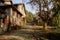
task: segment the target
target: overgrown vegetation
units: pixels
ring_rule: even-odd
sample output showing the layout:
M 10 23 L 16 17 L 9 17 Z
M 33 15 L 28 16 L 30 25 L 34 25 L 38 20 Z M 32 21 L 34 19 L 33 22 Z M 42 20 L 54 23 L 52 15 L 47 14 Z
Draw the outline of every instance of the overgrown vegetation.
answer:
M 28 23 L 32 22 L 34 15 L 34 14 L 28 11 L 26 11 L 26 22 Z
M 36 23 L 35 24 L 37 23 L 37 24 L 40 24 L 43 25 L 43 29 L 46 29 L 49 24 L 49 26 L 57 26 L 57 27 L 60 27 L 60 22 L 59 21 L 60 21 L 60 17 L 59 16 L 60 16 L 60 3 L 59 3 L 60 1 L 59 0 L 30 0 L 30 2 L 27 3 L 31 4 L 34 7 L 35 5 L 38 5 L 39 7 L 38 6 L 36 10 L 38 10 L 38 13 L 37 13 L 39 17 L 39 18 L 37 17 L 38 19 L 36 19 L 36 18 L 34 19 Z M 41 21 L 40 23 L 38 22 Z M 49 8 L 50 6 L 51 8 Z M 52 5 L 52 6 L 51 5 Z M 39 9 L 39 10 L 38 9 Z M 36 20 L 35 19 L 36 19 Z M 42 20 L 42 21 L 41 20 Z M 42 24 L 41 24 L 42 23 Z

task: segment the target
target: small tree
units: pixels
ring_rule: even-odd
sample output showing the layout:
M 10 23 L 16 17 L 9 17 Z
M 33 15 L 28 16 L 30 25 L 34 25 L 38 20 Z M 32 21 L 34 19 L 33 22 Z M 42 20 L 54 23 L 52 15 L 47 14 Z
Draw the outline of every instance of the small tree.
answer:
M 26 11 L 26 22 L 28 23 L 32 22 L 34 15 L 33 13 Z

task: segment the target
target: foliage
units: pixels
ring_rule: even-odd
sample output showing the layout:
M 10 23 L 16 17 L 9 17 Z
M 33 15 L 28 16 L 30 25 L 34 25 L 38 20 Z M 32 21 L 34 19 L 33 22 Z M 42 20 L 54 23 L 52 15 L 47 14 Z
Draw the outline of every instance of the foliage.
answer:
M 33 6 L 33 9 L 35 5 L 38 5 L 37 9 L 36 10 L 38 10 L 38 15 L 40 17 L 40 19 L 36 20 L 37 22 L 38 20 L 42 19 L 42 22 L 44 22 L 43 26 L 52 25 L 54 26 L 60 25 L 60 22 L 59 21 L 60 21 L 60 17 L 59 17 L 60 16 L 60 0 L 49 0 L 49 1 L 48 0 L 30 0 L 29 4 L 31 4 Z M 52 3 L 52 8 L 50 4 Z M 50 10 L 49 7 L 51 7 Z M 45 25 L 45 23 L 47 24 Z M 37 17 L 37 18 L 39 18 Z M 50 5 L 50 6 L 49 5 Z M 39 10 L 38 9 L 39 9 Z
M 32 21 L 34 16 L 34 14 L 30 12 L 26 11 L 26 22 L 28 23 Z
M 59 26 L 60 28 L 60 1 L 58 0 L 57 1 L 56 3 L 55 1 L 55 7 L 54 5 L 53 12 L 56 14 L 52 15 L 56 18 L 57 17 L 58 28 Z
M 60 16 L 59 18 L 60 14 L 60 4 L 58 0 L 54 3 L 54 8 L 52 10 L 53 14 L 52 18 L 48 21 L 48 25 L 53 26 L 55 26 L 60 27 L 59 24 L 60 26 Z
M 40 12 L 38 14 L 40 15 L 38 15 L 42 20 L 44 23 L 43 22 L 43 26 L 44 30 L 46 26 L 47 26 L 48 22 L 53 16 L 55 14 L 51 13 L 52 9 L 52 7 L 55 5 L 53 5 L 55 1 L 53 0 L 31 0 L 29 3 L 34 6 L 34 5 L 38 5 L 39 7 L 36 8 L 40 10 L 37 10 Z M 50 8 L 49 9 L 49 5 L 52 3 L 53 6 Z

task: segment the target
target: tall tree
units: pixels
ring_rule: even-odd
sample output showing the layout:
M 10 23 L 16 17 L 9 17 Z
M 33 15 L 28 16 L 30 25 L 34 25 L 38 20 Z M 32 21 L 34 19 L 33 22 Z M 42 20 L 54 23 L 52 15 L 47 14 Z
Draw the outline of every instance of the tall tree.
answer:
M 29 3 L 34 6 L 34 5 L 38 5 L 40 7 L 36 8 L 40 10 L 37 11 L 39 11 L 39 15 L 38 15 L 42 20 L 44 22 L 43 27 L 43 29 L 46 29 L 48 21 L 50 20 L 48 19 L 51 19 L 53 15 L 51 11 L 54 6 L 53 5 L 55 1 L 53 0 L 30 0 L 30 2 Z M 52 7 L 51 8 L 51 6 L 52 6 Z

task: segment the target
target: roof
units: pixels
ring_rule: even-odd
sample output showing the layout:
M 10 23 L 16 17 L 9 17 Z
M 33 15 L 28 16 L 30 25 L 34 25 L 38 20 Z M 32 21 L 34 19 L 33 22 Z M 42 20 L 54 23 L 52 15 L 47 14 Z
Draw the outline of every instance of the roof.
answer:
M 7 6 L 13 6 L 11 4 L 7 5 L 8 4 L 0 4 L 0 7 Z M 12 4 L 15 5 L 25 5 L 22 3 L 18 3 L 20 4 Z
M 0 0 L 0 1 L 4 1 L 7 2 L 12 0 Z
M 18 14 L 22 15 L 14 5 L 25 5 L 22 3 L 20 4 L 16 4 L 10 5 L 2 4 L 1 3 L 0 8 L 7 8 L 11 7 L 13 10 L 17 11 Z
M 1 1 L 6 2 L 4 1 L 8 2 L 7 1 L 11 2 L 11 4 L 3 4 L 5 3 L 0 4 L 0 8 L 1 8 L 5 9 L 10 7 L 14 10 L 18 12 L 18 14 L 23 15 L 19 12 L 21 11 L 17 11 L 19 10 L 14 6 L 17 5 L 25 5 L 21 3 L 19 4 L 13 4 L 11 0 L 0 0 Z

